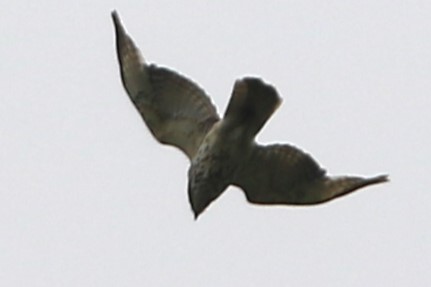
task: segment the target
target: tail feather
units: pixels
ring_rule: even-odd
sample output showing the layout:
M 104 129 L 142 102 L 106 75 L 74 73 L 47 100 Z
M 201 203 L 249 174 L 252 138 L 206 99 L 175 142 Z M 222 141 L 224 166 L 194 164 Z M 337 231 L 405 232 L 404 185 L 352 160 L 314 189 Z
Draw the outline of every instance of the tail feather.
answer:
M 257 78 L 245 78 L 235 83 L 233 92 L 229 103 L 225 113 L 224 117 L 231 127 L 240 127 L 244 129 L 247 134 L 247 136 L 253 138 L 260 130 L 276 109 L 280 105 L 281 100 L 275 88 L 270 85 L 266 84 L 261 80 Z

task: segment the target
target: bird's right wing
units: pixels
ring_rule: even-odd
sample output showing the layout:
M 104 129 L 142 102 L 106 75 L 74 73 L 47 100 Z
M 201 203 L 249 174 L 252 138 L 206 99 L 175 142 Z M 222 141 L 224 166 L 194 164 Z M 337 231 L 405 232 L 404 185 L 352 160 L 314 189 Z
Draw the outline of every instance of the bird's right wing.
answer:
M 179 74 L 168 69 L 146 64 L 138 49 L 132 40 L 127 34 L 119 19 L 118 14 L 114 11 L 112 15 L 115 28 L 117 52 L 123 84 L 129 96 L 155 138 L 161 143 L 175 146 L 183 151 L 190 159 L 194 156 L 204 137 L 219 117 L 210 99 L 202 89 L 190 80 Z
M 378 176 L 369 178 L 365 178 L 353 176 L 331 177 L 326 176 L 324 171 L 312 157 L 295 147 L 288 145 L 276 145 L 264 146 L 254 145 L 241 166 L 234 176 L 234 184 L 242 188 L 249 202 L 260 204 L 291 204 L 298 205 L 322 203 L 351 192 L 362 187 L 373 184 L 384 182 L 388 180 L 386 176 Z

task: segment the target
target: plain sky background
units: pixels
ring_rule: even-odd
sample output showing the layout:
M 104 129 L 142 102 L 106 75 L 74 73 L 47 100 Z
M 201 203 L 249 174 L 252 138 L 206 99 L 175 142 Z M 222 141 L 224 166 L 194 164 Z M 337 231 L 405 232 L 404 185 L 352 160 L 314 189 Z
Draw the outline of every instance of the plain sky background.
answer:
M 431 283 L 431 134 L 430 96 L 431 90 L 431 2 L 415 0 L 321 1 L 315 0 L 267 1 L 166 1 L 1 1 L 0 47 L 0 286 L 392 286 L 424 286 Z M 219 112 L 223 113 L 235 79 L 248 75 L 258 76 L 275 85 L 284 102 L 257 138 L 261 143 L 288 142 L 308 151 L 332 174 L 374 175 L 381 173 L 390 173 L 391 183 L 368 188 L 330 203 L 314 207 L 265 207 L 249 205 L 240 189 L 230 188 L 195 223 L 186 194 L 188 159 L 176 149 L 158 144 L 151 136 L 122 88 L 114 46 L 114 33 L 109 13 L 117 8 L 123 22 L 148 61 L 170 67 L 195 80 L 210 94 Z

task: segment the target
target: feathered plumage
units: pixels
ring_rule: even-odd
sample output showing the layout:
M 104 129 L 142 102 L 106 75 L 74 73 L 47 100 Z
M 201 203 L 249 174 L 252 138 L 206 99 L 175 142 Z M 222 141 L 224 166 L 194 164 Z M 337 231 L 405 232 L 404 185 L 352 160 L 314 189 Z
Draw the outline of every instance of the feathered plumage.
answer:
M 116 35 L 116 45 L 122 81 L 127 93 L 154 137 L 161 143 L 175 146 L 184 152 L 190 160 L 188 194 L 195 217 L 199 216 L 229 185 L 235 185 L 243 190 L 249 202 L 259 204 L 284 204 L 303 205 L 318 204 L 345 195 L 365 186 L 388 181 L 388 176 L 382 175 L 368 178 L 355 176 L 328 177 L 313 158 L 299 149 L 288 144 L 263 146 L 256 143 L 254 138 L 282 101 L 274 87 L 257 78 L 246 78 L 236 81 L 229 104 L 222 120 L 218 115 L 208 96 L 197 84 L 173 71 L 146 63 L 139 50 L 125 31 L 115 10 L 112 14 Z

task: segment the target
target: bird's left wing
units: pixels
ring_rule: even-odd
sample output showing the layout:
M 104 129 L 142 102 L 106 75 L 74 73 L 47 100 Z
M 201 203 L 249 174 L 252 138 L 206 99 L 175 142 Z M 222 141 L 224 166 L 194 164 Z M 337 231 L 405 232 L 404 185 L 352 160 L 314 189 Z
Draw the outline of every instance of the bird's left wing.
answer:
M 274 145 L 266 146 L 254 145 L 236 173 L 233 180 L 234 184 L 242 188 L 249 202 L 260 204 L 281 204 L 306 205 L 322 203 L 341 196 L 346 195 L 356 190 L 369 185 L 380 183 L 388 181 L 387 175 L 382 175 L 368 178 L 356 176 L 350 176 L 328 177 L 326 173 L 311 156 L 297 148 L 286 144 L 282 145 Z
M 144 60 L 134 42 L 127 34 L 120 21 L 118 14 L 114 11 L 112 15 L 115 28 L 117 53 L 123 85 L 132 101 L 155 138 L 161 143 L 175 146 L 183 151 L 188 157 L 192 159 L 208 131 L 220 119 L 210 99 L 200 87 L 185 77 L 171 70 L 153 65 L 148 65 Z

